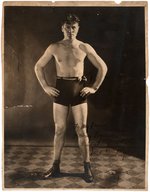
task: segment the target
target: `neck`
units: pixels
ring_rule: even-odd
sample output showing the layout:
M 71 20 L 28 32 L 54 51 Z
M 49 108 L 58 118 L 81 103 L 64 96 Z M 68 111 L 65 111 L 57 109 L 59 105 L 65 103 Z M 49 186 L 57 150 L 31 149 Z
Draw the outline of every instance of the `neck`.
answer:
M 70 39 L 65 37 L 64 38 L 63 40 L 67 42 L 68 43 L 73 43 L 78 39 L 74 38 Z

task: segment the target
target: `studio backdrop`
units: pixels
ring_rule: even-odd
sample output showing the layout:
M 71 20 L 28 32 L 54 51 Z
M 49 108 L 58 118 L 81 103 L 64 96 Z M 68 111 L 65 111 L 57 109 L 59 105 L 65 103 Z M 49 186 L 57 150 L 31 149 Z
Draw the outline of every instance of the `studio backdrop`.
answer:
M 89 136 L 91 145 L 102 147 L 106 146 L 121 149 L 128 153 L 132 153 L 142 158 L 145 156 L 146 107 L 145 90 L 146 70 L 145 51 L 145 18 L 144 7 L 61 7 L 15 6 L 5 6 L 4 13 L 4 113 L 4 128 L 5 144 L 19 144 L 26 145 L 30 144 L 37 145 L 53 145 L 54 127 L 52 105 L 52 98 L 47 95 L 41 87 L 37 79 L 34 71 L 34 67 L 36 63 L 50 44 L 61 40 L 63 37 L 61 30 L 61 22 L 64 16 L 68 13 L 75 13 L 80 19 L 80 28 L 77 38 L 82 41 L 91 45 L 105 62 L 108 68 L 108 72 L 102 85 L 96 93 L 88 97 L 88 106 L 89 110 L 87 123 Z M 73 146 L 78 145 L 71 112 L 70 110 L 68 121 L 65 146 Z M 55 85 L 55 78 L 56 72 L 54 59 L 52 59 L 44 69 L 46 79 L 49 85 Z M 94 81 L 97 71 L 89 61 L 85 58 L 84 71 L 90 85 Z

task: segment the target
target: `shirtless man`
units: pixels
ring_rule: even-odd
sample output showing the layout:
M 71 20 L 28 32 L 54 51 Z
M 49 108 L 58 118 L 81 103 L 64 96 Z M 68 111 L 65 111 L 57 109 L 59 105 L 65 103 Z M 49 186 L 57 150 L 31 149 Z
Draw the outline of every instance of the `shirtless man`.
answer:
M 71 107 L 75 125 L 75 129 L 78 137 L 78 143 L 83 156 L 84 173 L 84 177 L 87 182 L 93 182 L 93 176 L 91 171 L 89 149 L 89 141 L 86 128 L 87 120 L 87 95 L 95 93 L 98 89 L 102 83 L 106 74 L 107 70 L 106 64 L 104 62 L 97 54 L 93 48 L 88 44 L 78 40 L 76 38 L 79 28 L 79 19 L 76 15 L 70 14 L 66 18 L 62 25 L 62 30 L 64 37 L 61 41 L 50 45 L 46 50 L 42 57 L 38 60 L 35 66 L 35 72 L 38 79 L 42 87 L 46 93 L 50 96 L 54 98 L 53 107 L 53 114 L 55 126 L 54 147 L 54 151 L 53 164 L 51 168 L 44 174 L 44 178 L 47 178 L 59 175 L 60 171 L 60 161 L 61 153 L 64 143 L 64 139 L 66 128 L 66 124 L 68 113 L 69 107 Z M 55 58 L 57 78 L 56 83 L 56 87 L 52 87 L 48 85 L 44 77 L 43 70 L 44 66 L 50 61 L 53 56 Z M 85 86 L 86 79 L 84 75 L 84 60 L 86 56 L 97 69 L 98 70 L 96 78 L 94 84 L 90 87 Z

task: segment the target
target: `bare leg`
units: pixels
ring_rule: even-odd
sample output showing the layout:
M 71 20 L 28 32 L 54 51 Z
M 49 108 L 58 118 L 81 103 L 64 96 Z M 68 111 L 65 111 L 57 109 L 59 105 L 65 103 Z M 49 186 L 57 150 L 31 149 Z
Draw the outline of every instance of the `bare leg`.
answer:
M 84 164 L 84 177 L 85 181 L 89 183 L 89 182 L 93 182 L 93 175 L 91 169 L 90 161 L 89 148 L 89 139 L 87 133 L 87 125 L 86 127 L 87 121 L 87 103 L 82 103 L 84 104 L 77 105 L 73 107 L 72 106 L 72 110 L 75 122 L 76 130 L 78 136 L 78 140 L 79 146 L 83 156 Z
M 53 112 L 55 127 L 54 145 L 54 161 L 56 160 L 60 160 L 61 153 L 62 151 L 65 139 L 66 123 L 67 118 L 68 114 L 68 107 L 66 107 L 66 106 L 54 103 L 53 106 Z
M 87 133 L 87 129 L 86 131 L 87 127 L 86 128 L 87 120 L 87 103 L 82 103 L 84 104 L 77 105 L 72 107 L 72 111 L 74 118 L 76 131 L 78 136 L 78 140 L 79 146 L 83 156 L 83 160 L 86 162 L 89 162 L 90 161 L 89 148 L 89 139 Z
M 44 174 L 44 178 L 46 179 L 50 177 L 58 176 L 60 173 L 60 165 L 59 167 L 61 154 L 63 148 L 65 136 L 66 126 L 66 122 L 68 114 L 68 107 L 58 104 L 54 103 L 53 106 L 53 112 L 55 127 L 54 145 L 54 151 L 53 164 L 51 168 Z

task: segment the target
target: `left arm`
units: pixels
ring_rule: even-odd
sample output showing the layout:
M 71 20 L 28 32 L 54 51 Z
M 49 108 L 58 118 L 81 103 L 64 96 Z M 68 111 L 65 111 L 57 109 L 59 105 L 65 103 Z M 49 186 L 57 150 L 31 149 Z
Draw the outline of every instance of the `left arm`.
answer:
M 96 79 L 92 87 L 85 87 L 81 92 L 81 96 L 85 96 L 87 94 L 92 94 L 96 92 L 101 85 L 106 75 L 107 71 L 107 67 L 105 63 L 96 52 L 90 45 L 86 44 L 86 50 L 85 48 L 86 52 L 88 58 L 91 62 L 97 69 L 98 70 L 97 74 Z

